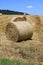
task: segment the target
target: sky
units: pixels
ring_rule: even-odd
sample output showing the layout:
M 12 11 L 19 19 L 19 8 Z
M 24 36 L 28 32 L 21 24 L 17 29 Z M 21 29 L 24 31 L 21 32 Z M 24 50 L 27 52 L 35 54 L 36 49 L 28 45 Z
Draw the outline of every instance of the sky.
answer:
M 3 9 L 16 11 L 23 12 L 25 13 L 25 12 L 29 14 L 38 15 L 43 15 L 43 0 L 0 0 L 0 9 L 1 9 L 5 10 Z

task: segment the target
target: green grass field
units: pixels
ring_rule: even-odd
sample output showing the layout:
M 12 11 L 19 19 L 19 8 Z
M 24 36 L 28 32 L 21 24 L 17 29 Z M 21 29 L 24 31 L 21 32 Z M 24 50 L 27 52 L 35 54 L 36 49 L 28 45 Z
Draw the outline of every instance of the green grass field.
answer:
M 16 60 L 11 60 L 7 59 L 4 59 L 0 60 L 0 65 L 34 65 L 36 64 L 29 62 L 31 63 L 26 63 L 22 61 Z

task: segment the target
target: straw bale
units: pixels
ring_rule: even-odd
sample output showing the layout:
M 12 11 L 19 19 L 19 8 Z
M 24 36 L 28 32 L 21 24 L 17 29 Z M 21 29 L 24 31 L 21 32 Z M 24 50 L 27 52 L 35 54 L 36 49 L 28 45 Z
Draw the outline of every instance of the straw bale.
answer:
M 22 17 L 14 17 L 10 20 L 13 22 L 22 21 L 26 21 L 26 17 L 24 16 Z
M 33 28 L 33 32 L 34 31 L 39 28 L 41 24 L 40 23 L 40 17 L 37 15 L 29 15 L 27 18 L 27 22 L 28 20 L 29 24 L 30 22 Z
M 40 23 L 40 17 L 38 15 L 34 15 L 36 16 L 33 16 L 35 20 L 35 23 L 39 25 Z
M 3 14 L 1 13 L 0 13 L 1 16 Z
M 37 15 L 30 15 L 27 17 L 27 21 L 31 23 L 40 24 L 40 17 Z
M 22 22 L 18 21 L 20 22 L 9 22 L 6 27 L 6 31 L 5 31 L 7 39 L 15 41 L 19 41 L 24 40 L 31 39 L 31 38 L 33 34 L 33 32 L 32 27 L 30 23 L 24 21 Z

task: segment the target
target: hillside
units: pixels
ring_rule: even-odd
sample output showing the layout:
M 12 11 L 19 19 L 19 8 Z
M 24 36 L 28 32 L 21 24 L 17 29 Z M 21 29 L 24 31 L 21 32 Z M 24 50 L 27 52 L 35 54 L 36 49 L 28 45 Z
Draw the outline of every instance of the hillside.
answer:
M 10 15 L 15 15 L 13 14 L 18 15 L 22 15 L 25 13 L 22 12 L 15 11 L 7 10 L 0 10 L 0 13 Z M 29 15 L 26 13 L 25 14 Z
M 7 23 L 14 17 L 17 17 L 17 15 L 0 15 L 0 59 L 3 58 L 16 59 L 23 60 L 21 61 L 28 62 L 35 62 L 33 63 L 43 62 L 43 16 L 36 16 L 30 15 L 26 15 L 27 21 L 30 22 L 33 27 L 33 33 L 32 40 L 28 40 L 19 42 L 14 42 L 7 39 L 5 33 Z M 19 17 L 24 15 L 18 15 Z M 36 65 L 37 65 L 37 64 L 36 63 Z

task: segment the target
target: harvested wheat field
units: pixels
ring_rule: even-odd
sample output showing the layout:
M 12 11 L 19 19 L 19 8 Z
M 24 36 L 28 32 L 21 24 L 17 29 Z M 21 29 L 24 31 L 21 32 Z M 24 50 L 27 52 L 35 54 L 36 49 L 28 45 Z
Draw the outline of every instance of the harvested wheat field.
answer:
M 13 18 L 18 16 L 19 17 L 23 15 L 0 15 L 0 59 L 3 58 L 16 59 L 17 59 L 27 62 L 32 62 L 36 63 L 43 62 L 43 16 L 39 16 L 35 15 L 37 16 L 33 15 L 35 16 L 31 15 L 26 15 L 26 21 L 27 21 L 32 25 L 33 29 L 33 34 L 32 39 L 18 42 L 15 42 L 7 39 L 6 36 L 5 32 L 6 30 L 6 25 L 12 20 L 10 19 L 14 19 Z M 23 22 L 23 21 L 22 20 L 22 22 Z

